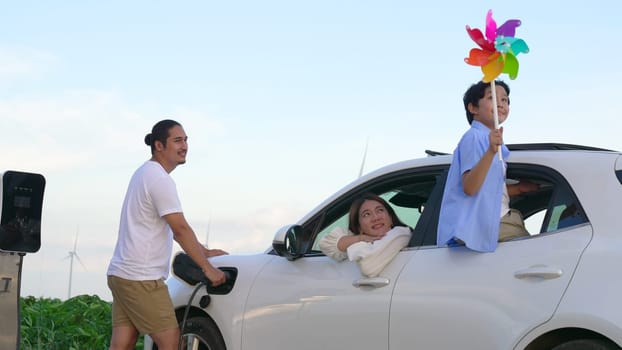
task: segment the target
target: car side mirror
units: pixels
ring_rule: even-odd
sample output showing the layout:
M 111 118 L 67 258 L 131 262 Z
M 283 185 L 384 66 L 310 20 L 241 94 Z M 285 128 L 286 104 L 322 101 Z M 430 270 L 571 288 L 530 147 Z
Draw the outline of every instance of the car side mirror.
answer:
M 278 255 L 286 258 L 291 261 L 298 259 L 304 255 L 305 249 L 302 238 L 302 226 L 298 225 L 287 225 L 278 230 L 274 237 L 272 245 L 274 250 Z

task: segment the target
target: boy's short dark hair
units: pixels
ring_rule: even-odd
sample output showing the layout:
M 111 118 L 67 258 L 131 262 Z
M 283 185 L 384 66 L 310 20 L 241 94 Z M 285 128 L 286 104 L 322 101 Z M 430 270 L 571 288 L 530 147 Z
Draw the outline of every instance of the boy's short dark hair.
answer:
M 468 122 L 470 125 L 472 122 L 474 117 L 468 108 L 469 103 L 478 108 L 478 103 L 480 99 L 484 97 L 486 88 L 490 87 L 490 83 L 486 83 L 480 80 L 479 82 L 470 86 L 465 93 L 463 99 L 465 109 Z M 495 84 L 502 86 L 505 90 L 508 96 L 508 106 L 510 102 L 509 97 L 510 93 L 510 89 L 508 85 L 504 82 L 500 80 L 495 80 Z

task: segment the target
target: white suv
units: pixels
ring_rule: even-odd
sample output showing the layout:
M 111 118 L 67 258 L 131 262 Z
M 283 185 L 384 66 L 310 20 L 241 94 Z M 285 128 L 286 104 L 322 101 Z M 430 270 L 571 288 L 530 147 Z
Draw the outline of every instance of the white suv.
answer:
M 540 191 L 512 198 L 510 206 L 521 211 L 531 236 L 500 243 L 494 253 L 477 253 L 462 246 L 436 247 L 436 232 L 444 182 L 452 156 L 431 152 L 429 157 L 401 162 L 380 169 L 354 181 L 323 202 L 294 225 L 286 226 L 275 234 L 272 248 L 263 254 L 219 257 L 210 260 L 230 274 L 227 285 L 207 290 L 187 275 L 183 264 L 174 266 L 178 276 L 172 275 L 167 281 L 184 333 L 201 349 L 221 350 L 272 349 L 370 349 L 465 349 L 488 350 L 511 349 L 619 349 L 622 342 L 622 220 L 616 215 L 622 215 L 622 154 L 614 151 L 564 144 L 512 144 L 507 173 L 508 179 L 525 179 L 540 184 Z M 382 196 L 392 205 L 401 219 L 414 229 L 410 243 L 376 278 L 364 278 L 355 263 L 335 261 L 321 253 L 316 242 L 336 226 L 347 227 L 348 208 L 354 198 L 363 192 L 373 192 Z M 152 341 L 147 336 L 144 348 L 152 349 Z

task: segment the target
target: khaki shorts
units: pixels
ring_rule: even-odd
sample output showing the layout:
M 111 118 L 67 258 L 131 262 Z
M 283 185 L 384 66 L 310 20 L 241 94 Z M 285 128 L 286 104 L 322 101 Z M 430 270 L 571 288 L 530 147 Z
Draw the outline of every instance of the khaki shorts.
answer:
M 519 237 L 530 236 L 528 232 L 525 227 L 522 215 L 520 211 L 516 209 L 511 209 L 508 213 L 502 217 L 500 222 L 499 237 L 499 242 L 503 242 Z
M 158 280 L 138 281 L 127 280 L 116 276 L 108 276 L 107 281 L 113 296 L 112 311 L 112 326 L 132 326 L 138 330 L 141 334 L 151 334 L 179 327 L 175 314 L 171 299 L 166 285 L 162 279 Z

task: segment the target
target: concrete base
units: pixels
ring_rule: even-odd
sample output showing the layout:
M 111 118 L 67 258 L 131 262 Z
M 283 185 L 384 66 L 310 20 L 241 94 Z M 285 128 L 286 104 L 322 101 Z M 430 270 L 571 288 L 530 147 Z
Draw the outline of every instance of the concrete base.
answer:
M 23 254 L 17 253 L 0 251 L 0 349 L 15 349 L 19 350 L 20 342 L 20 297 L 21 275 Z

